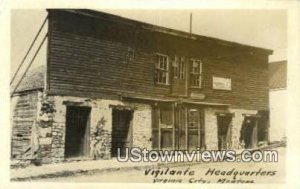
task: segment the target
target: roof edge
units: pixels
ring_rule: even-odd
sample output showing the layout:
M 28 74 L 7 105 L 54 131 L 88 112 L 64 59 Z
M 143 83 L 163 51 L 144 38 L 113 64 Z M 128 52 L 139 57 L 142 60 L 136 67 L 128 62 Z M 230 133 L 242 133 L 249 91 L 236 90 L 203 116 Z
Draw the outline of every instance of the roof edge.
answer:
M 48 12 L 54 10 L 58 11 L 62 11 L 80 15 L 87 16 L 109 20 L 117 22 L 123 22 L 121 23 L 127 22 L 124 24 L 129 24 L 136 27 L 140 27 L 146 30 L 154 31 L 168 34 L 189 39 L 204 41 L 214 42 L 220 45 L 227 46 L 235 47 L 247 50 L 253 50 L 262 52 L 269 55 L 273 54 L 273 50 L 260 47 L 253 46 L 235 42 L 225 40 L 217 38 L 209 37 L 201 35 L 188 33 L 188 32 L 178 30 L 164 27 L 143 22 L 120 16 L 109 13 L 94 10 L 88 9 L 47 9 Z

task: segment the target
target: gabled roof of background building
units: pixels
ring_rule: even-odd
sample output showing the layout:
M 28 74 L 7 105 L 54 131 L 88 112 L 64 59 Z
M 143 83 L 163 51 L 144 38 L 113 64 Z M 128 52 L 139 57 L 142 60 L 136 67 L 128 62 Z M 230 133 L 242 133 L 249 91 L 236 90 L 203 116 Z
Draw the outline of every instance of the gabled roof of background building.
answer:
M 46 70 L 46 66 L 44 65 L 42 65 L 37 67 L 29 69 L 29 70 L 19 85 L 15 91 L 15 93 L 31 90 L 42 89 L 44 88 L 44 81 Z M 19 79 L 15 80 L 18 81 L 19 81 Z
M 269 63 L 269 89 L 285 89 L 287 85 L 287 61 L 277 61 L 279 62 L 275 62 Z

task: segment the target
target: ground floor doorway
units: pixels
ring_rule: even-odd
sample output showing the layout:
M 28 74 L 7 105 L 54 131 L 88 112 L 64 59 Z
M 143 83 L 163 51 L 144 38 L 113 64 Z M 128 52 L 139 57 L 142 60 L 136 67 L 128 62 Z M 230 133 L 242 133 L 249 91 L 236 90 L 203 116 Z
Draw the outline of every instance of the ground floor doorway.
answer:
M 153 123 L 152 126 L 152 149 L 171 150 L 189 150 L 205 149 L 205 137 L 204 114 L 204 108 L 200 106 L 185 104 L 162 103 L 158 103 L 153 107 L 152 116 Z
M 258 124 L 258 143 L 265 144 L 269 142 L 269 130 L 270 126 L 269 111 L 265 110 L 260 110 L 258 113 L 259 117 Z
M 218 114 L 217 113 L 217 117 L 218 137 L 218 150 L 223 150 L 230 149 L 231 147 L 232 128 L 232 119 L 233 115 L 229 113 L 228 114 L 222 113 Z
M 111 156 L 115 158 L 118 154 L 118 149 L 120 150 L 120 154 L 121 156 L 125 155 L 125 149 L 127 148 L 131 148 L 132 146 L 132 125 L 133 111 L 125 109 L 126 110 L 114 109 L 112 111 L 112 137 Z
M 241 130 L 240 137 L 240 141 L 244 143 L 244 148 L 247 149 L 256 148 L 258 140 L 257 141 L 258 133 L 257 129 L 258 121 L 258 116 L 255 115 L 251 116 L 245 115 Z
M 89 135 L 90 115 L 91 109 L 90 107 L 74 106 L 67 106 L 66 119 L 66 125 L 65 146 L 65 157 L 68 158 L 85 157 L 89 155 L 89 148 L 90 150 L 89 143 Z

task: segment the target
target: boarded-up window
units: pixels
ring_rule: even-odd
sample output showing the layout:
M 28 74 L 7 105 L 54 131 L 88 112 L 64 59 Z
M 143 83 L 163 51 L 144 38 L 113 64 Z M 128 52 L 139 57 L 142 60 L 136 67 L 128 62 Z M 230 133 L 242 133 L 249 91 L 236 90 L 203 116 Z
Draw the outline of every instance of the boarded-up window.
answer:
M 161 145 L 162 149 L 171 149 L 173 145 L 173 138 L 172 129 L 162 129 L 161 136 Z
M 198 132 L 196 131 L 189 131 L 188 144 L 189 150 L 194 150 L 198 148 L 196 147 L 200 147 L 198 145 L 199 135 L 198 137 Z
M 171 125 L 173 124 L 172 115 L 172 108 L 170 107 L 162 107 L 160 110 L 160 114 L 161 124 L 166 125 Z

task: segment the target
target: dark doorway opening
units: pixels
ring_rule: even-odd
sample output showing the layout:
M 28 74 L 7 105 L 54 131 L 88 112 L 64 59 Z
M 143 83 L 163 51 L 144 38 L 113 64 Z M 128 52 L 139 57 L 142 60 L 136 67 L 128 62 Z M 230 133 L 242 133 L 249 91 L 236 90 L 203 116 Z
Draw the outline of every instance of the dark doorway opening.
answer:
M 245 116 L 242 126 L 241 130 L 241 134 L 240 141 L 244 141 L 245 147 L 247 149 L 249 149 L 257 147 L 257 122 L 258 118 L 255 116 Z
M 258 112 L 259 117 L 258 124 L 258 143 L 262 142 L 264 143 L 268 143 L 269 141 L 269 111 L 261 110 L 259 111 Z
M 125 155 L 125 149 L 127 148 L 131 148 L 132 146 L 132 122 L 133 112 L 130 110 L 125 110 L 113 109 L 112 114 L 112 137 L 111 156 L 115 158 L 118 154 L 118 147 L 120 150 L 120 155 L 123 156 Z
M 91 109 L 90 107 L 72 106 L 67 106 L 66 121 L 66 126 L 65 147 L 65 157 L 68 158 L 85 157 L 89 155 L 89 133 L 90 115 Z
M 230 148 L 231 146 L 231 132 L 232 114 L 218 114 L 217 116 L 218 134 L 218 150 L 225 150 Z

